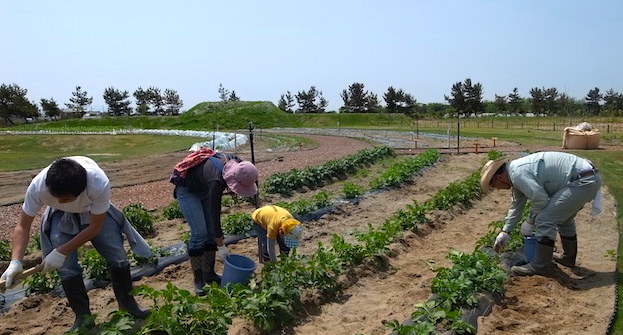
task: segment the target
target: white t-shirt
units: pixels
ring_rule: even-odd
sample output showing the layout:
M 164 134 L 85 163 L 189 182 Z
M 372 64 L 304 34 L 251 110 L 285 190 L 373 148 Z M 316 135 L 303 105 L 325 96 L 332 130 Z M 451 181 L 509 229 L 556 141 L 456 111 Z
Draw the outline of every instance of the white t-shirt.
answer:
M 85 168 L 87 175 L 86 189 L 77 197 L 75 201 L 67 203 L 59 203 L 56 198 L 51 195 L 48 188 L 45 184 L 45 180 L 50 166 L 43 169 L 38 175 L 34 177 L 27 189 L 22 209 L 28 216 L 36 216 L 44 205 L 70 213 L 80 213 L 89 212 L 93 214 L 101 214 L 106 213 L 110 205 L 110 187 L 109 180 L 104 171 L 90 158 L 82 156 L 73 156 L 68 158 L 76 161 Z

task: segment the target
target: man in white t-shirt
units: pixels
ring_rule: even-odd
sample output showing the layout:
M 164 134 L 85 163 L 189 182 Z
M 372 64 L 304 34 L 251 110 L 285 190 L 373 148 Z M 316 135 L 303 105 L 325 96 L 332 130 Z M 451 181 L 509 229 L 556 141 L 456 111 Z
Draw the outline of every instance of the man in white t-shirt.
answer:
M 122 231 L 129 239 L 145 247 L 146 243 L 130 225 L 121 212 L 110 203 L 110 182 L 104 171 L 89 157 L 75 156 L 57 159 L 33 178 L 27 190 L 21 212 L 19 222 L 14 229 L 12 240 L 12 259 L 9 266 L 0 278 L 6 281 L 6 287 L 13 285 L 14 277 L 23 271 L 22 262 L 30 236 L 31 226 L 35 217 L 43 207 L 47 206 L 41 225 L 41 240 L 43 259 L 43 273 L 57 269 L 65 293 L 76 318 L 73 326 L 69 331 L 77 329 L 86 321 L 85 316 L 91 315 L 88 296 L 82 276 L 82 270 L 78 262 L 77 249 L 89 241 L 108 263 L 113 289 L 120 308 L 138 318 L 145 318 L 150 312 L 141 309 L 130 292 L 133 287 L 127 253 L 124 249 Z

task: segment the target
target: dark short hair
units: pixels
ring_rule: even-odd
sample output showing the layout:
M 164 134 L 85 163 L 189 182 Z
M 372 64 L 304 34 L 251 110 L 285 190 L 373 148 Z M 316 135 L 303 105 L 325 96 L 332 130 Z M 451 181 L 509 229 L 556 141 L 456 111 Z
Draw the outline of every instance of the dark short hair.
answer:
M 506 169 L 506 163 L 503 164 L 498 168 L 494 174 L 494 175 L 498 175 L 503 173 Z
M 85 168 L 76 161 L 68 158 L 59 158 L 52 163 L 47 173 L 45 183 L 52 195 L 56 197 L 65 196 L 72 196 L 77 197 L 86 189 L 87 179 L 87 174 Z

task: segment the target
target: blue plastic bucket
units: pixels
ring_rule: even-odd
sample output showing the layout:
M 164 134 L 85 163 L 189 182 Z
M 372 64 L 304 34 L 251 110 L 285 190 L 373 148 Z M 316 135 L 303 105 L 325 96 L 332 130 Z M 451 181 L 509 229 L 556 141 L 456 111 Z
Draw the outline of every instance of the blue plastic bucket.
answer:
M 536 237 L 532 236 L 526 236 L 528 237 L 524 237 L 524 252 L 526 259 L 527 262 L 531 262 L 534 259 L 536 251 L 536 246 L 537 242 Z
M 232 254 L 225 259 L 223 274 L 221 280 L 221 287 L 224 287 L 228 284 L 240 283 L 244 284 L 248 283 L 252 276 L 256 268 L 257 264 L 251 259 L 245 256 L 236 254 Z

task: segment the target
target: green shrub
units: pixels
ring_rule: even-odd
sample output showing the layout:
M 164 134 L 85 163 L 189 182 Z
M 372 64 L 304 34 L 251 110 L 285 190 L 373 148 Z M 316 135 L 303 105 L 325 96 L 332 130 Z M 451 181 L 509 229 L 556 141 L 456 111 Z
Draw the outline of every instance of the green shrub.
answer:
M 179 206 L 178 200 L 174 200 L 168 205 L 163 209 L 163 213 L 164 217 L 168 220 L 179 218 L 183 218 L 183 215 Z
M 364 188 L 356 184 L 348 182 L 347 182 L 343 184 L 343 189 L 342 191 L 345 197 L 349 199 L 360 197 L 364 192 Z
M 230 207 L 238 203 L 238 201 L 237 196 L 235 200 L 234 197 L 231 197 L 223 196 L 221 200 L 221 206 L 224 207 Z
M 499 259 L 494 256 L 490 256 L 481 251 L 476 251 L 472 254 L 468 254 L 454 250 L 451 250 L 447 257 L 453 262 L 453 266 L 449 268 L 440 268 L 436 270 L 437 276 L 432 280 L 431 289 L 432 293 L 436 295 L 443 306 L 447 308 L 457 309 L 466 306 L 476 306 L 478 303 L 478 293 L 502 292 L 504 280 L 507 278 L 507 274 L 500 266 Z
M 41 241 L 40 234 L 35 234 L 35 235 L 31 237 L 27 246 L 26 254 L 29 254 L 42 251 L 41 250 Z
M 134 252 L 128 252 L 128 257 L 132 266 L 153 265 L 157 265 L 159 257 L 168 256 L 172 255 L 170 251 L 164 251 L 160 248 L 151 246 L 150 244 L 151 255 L 147 258 L 137 256 Z
M 133 203 L 135 204 L 130 204 L 123 208 L 123 212 L 126 217 L 130 223 L 134 226 L 139 233 L 144 236 L 151 236 L 155 231 L 153 224 L 154 223 L 154 219 L 152 214 L 144 208 L 143 204 L 137 203 Z
M 312 197 L 312 201 L 316 208 L 317 209 L 325 207 L 331 205 L 331 196 L 332 196 L 331 192 L 327 191 L 322 191 L 317 194 L 313 196 Z
M 185 231 L 180 234 L 180 240 L 187 245 L 189 244 L 190 236 L 190 231 Z
M 222 221 L 222 226 L 224 234 L 241 235 L 245 235 L 249 233 L 252 229 L 251 217 L 250 214 L 244 213 L 235 213 L 226 216 Z
M 4 240 L 0 240 L 0 261 L 10 261 L 12 252 L 11 249 L 10 244 L 9 242 Z
M 228 326 L 232 324 L 232 306 L 230 306 L 230 299 L 225 290 L 215 287 L 208 290 L 207 294 L 210 298 L 192 294 L 188 291 L 178 288 L 169 282 L 165 289 L 157 290 L 144 284 L 136 288 L 137 295 L 150 300 L 159 308 L 153 308 L 150 316 L 146 320 L 139 333 L 144 334 L 166 334 L 173 335 L 204 334 L 209 335 L 226 334 Z
M 105 259 L 94 249 L 79 249 L 82 251 L 79 257 L 81 265 L 88 277 L 97 280 L 109 280 L 110 278 L 108 269 L 108 265 Z
M 61 282 L 56 271 L 51 271 L 46 273 L 36 273 L 28 277 L 23 280 L 23 285 L 28 288 L 25 295 L 30 295 L 34 293 L 41 293 L 41 294 L 50 292 Z

